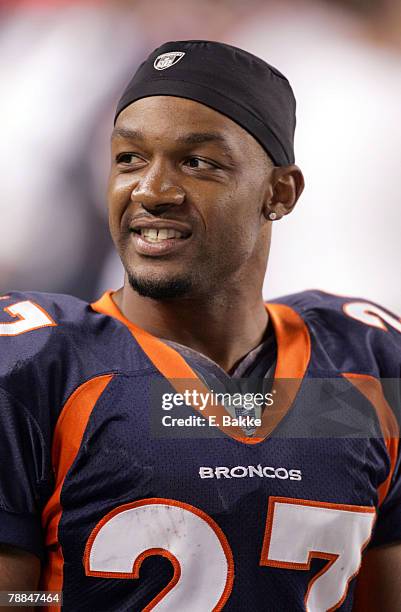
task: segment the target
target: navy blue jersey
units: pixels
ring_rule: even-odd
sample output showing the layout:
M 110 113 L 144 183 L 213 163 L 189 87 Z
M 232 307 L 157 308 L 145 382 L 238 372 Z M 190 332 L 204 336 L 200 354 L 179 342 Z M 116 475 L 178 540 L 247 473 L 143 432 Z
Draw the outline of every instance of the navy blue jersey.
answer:
M 354 590 L 364 549 L 401 540 L 401 470 L 398 450 L 401 353 L 401 321 L 379 306 L 358 299 L 340 298 L 316 290 L 290 296 L 267 305 L 278 351 L 272 390 L 273 403 L 265 407 L 253 435 L 245 435 L 242 425 L 230 420 L 228 412 L 222 405 L 195 406 L 187 399 L 164 411 L 160 402 L 165 391 L 170 398 L 205 392 L 210 371 L 124 319 L 108 293 L 93 306 L 71 297 L 18 292 L 0 299 L 0 542 L 18 546 L 39 556 L 43 562 L 42 590 L 63 590 L 64 609 L 71 612 L 164 610 L 192 612 L 261 610 L 269 612 L 351 610 Z

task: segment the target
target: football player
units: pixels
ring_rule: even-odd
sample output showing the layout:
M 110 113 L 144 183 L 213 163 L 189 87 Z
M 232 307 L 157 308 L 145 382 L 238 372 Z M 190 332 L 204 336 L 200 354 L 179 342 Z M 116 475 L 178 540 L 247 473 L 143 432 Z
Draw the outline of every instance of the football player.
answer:
M 125 285 L 91 305 L 69 296 L 15 292 L 1 297 L 0 430 L 0 590 L 38 589 L 62 593 L 64 611 L 165 610 L 189 612 L 232 611 L 401 611 L 401 479 L 398 412 L 401 353 L 401 321 L 385 309 L 359 298 L 343 298 L 311 290 L 264 304 L 262 290 L 273 224 L 292 211 L 304 187 L 303 176 L 294 159 L 295 100 L 289 82 L 278 70 L 245 51 L 215 41 L 166 42 L 141 65 L 118 104 L 113 136 L 109 191 L 110 231 L 125 268 Z M 297 245 L 289 245 L 288 254 L 295 261 L 304 236 Z M 230 401 L 236 393 L 246 401 Z

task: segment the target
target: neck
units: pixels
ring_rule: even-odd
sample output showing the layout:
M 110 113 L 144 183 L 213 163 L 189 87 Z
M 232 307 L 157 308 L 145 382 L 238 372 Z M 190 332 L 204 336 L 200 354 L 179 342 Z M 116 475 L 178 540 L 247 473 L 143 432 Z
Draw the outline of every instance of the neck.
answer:
M 231 370 L 239 360 L 262 341 L 268 322 L 268 315 L 264 305 L 261 290 L 258 296 L 243 290 L 230 291 L 229 295 L 224 290 L 210 298 L 190 298 L 158 301 L 138 295 L 127 282 L 122 288 L 113 295 L 113 299 L 126 318 L 154 336 L 182 344 L 207 356 L 227 371 Z

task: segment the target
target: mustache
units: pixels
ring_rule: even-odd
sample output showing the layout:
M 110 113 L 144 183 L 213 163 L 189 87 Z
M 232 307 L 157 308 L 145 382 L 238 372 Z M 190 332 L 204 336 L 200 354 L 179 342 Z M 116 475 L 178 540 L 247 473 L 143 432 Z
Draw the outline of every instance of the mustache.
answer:
M 192 231 L 199 225 L 199 220 L 194 215 L 182 214 L 180 215 L 165 211 L 163 212 L 149 212 L 144 210 L 133 213 L 127 210 L 124 213 L 121 220 L 121 226 L 124 231 L 129 231 L 130 228 L 137 223 L 149 221 L 152 222 L 164 220 L 172 223 L 176 222 L 183 225 L 191 227 Z

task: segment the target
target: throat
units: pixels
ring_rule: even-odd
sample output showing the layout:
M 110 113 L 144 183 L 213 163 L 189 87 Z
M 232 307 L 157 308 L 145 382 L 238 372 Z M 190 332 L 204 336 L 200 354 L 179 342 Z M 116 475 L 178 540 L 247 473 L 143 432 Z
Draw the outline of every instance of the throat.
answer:
M 152 335 L 165 341 L 182 346 L 202 355 L 228 373 L 233 373 L 247 354 L 261 344 L 270 332 L 268 328 L 268 315 L 262 299 L 255 308 L 248 308 L 244 303 L 227 308 L 227 303 L 201 303 L 196 299 L 181 299 L 162 301 L 142 297 L 132 290 L 127 292 L 125 287 L 112 295 L 114 302 L 126 318 Z

